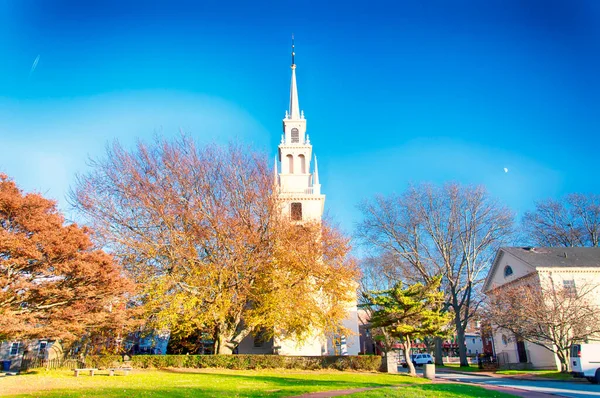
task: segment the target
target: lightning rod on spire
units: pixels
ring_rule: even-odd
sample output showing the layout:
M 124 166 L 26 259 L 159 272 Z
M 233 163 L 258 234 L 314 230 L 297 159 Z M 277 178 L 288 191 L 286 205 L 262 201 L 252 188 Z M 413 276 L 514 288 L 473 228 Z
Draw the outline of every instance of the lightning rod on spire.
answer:
M 294 40 L 294 36 L 292 33 L 292 54 L 291 52 L 292 58 L 292 67 L 295 66 L 295 51 Z

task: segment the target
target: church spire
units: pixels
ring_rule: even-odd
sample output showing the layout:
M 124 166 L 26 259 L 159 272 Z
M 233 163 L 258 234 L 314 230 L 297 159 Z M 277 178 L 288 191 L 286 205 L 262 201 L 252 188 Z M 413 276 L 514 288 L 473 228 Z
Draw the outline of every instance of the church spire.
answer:
M 319 195 L 320 195 L 321 185 L 319 181 L 319 176 L 317 158 L 315 154 L 314 158 L 314 162 L 315 162 L 314 166 L 313 187 L 313 193 Z
M 295 54 L 294 37 L 292 34 L 292 53 L 291 51 L 292 59 L 292 65 L 291 63 L 292 74 L 290 90 L 289 119 L 299 120 L 301 115 L 299 106 L 298 95 L 296 80 L 296 75 L 295 71 L 296 67 L 295 62 Z

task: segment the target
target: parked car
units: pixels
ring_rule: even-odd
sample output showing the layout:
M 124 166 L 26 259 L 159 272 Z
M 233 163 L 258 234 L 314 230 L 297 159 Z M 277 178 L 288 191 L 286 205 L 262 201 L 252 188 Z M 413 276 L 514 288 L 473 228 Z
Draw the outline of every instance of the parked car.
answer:
M 596 343 L 594 344 L 573 344 L 571 347 L 570 357 L 571 361 L 572 376 L 576 378 L 582 378 L 584 377 L 593 384 L 600 384 L 600 343 Z
M 432 356 L 429 354 L 414 354 L 410 356 L 411 358 L 412 363 L 416 366 L 420 366 L 424 364 L 433 364 L 434 360 Z M 404 359 L 401 364 L 404 368 L 408 368 L 408 365 Z

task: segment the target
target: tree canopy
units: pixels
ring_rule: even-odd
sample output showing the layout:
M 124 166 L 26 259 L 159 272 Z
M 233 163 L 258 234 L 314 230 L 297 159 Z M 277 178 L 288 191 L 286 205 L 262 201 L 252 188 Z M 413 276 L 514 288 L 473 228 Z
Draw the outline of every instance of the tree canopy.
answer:
M 441 276 L 432 278 L 428 284 L 417 283 L 407 286 L 400 282 L 390 289 L 381 291 L 374 291 L 365 294 L 366 303 L 372 310 L 370 320 L 372 327 L 381 328 L 390 336 L 399 340 L 403 348 L 405 358 L 409 367 L 411 374 L 416 374 L 414 367 L 410 360 L 411 344 L 415 339 L 428 337 L 441 336 L 445 334 L 445 328 L 451 319 L 451 314 L 443 311 L 444 303 L 444 293 L 440 290 Z
M 598 247 L 600 242 L 600 195 L 573 193 L 557 200 L 551 199 L 537 202 L 534 210 L 525 213 L 523 217 L 523 226 L 527 238 L 533 245 L 554 247 L 561 246 L 567 247 L 580 246 Z
M 104 327 L 118 326 L 122 322 L 128 293 L 132 292 L 133 285 L 124 275 L 123 271 L 110 255 L 93 247 L 90 237 L 90 231 L 75 224 L 66 224 L 64 218 L 57 209 L 55 202 L 35 193 L 24 194 L 6 174 L 0 174 L 0 338 L 51 338 L 72 340 L 92 330 Z
M 151 324 L 158 328 L 167 328 L 182 338 L 199 330 L 212 332 L 218 353 L 229 353 L 250 333 L 272 334 L 303 340 L 316 329 L 335 330 L 345 315 L 345 304 L 355 299 L 353 286 L 359 276 L 349 257 L 349 240 L 327 223 L 295 223 L 282 216 L 282 203 L 273 191 L 272 172 L 267 165 L 266 157 L 246 147 L 232 145 L 225 147 L 214 145 L 199 147 L 189 138 L 184 137 L 172 142 L 159 139 L 149 145 L 139 143 L 135 150 L 127 151 L 117 144 L 108 148 L 106 158 L 92 162 L 93 172 L 79 177 L 72 198 L 73 203 L 88 219 L 98 232 L 98 236 L 143 287 L 142 301 Z
M 454 315 L 461 365 L 468 366 L 464 335 L 468 323 L 475 313 L 480 301 L 477 288 L 483 281 L 490 262 L 496 251 L 512 234 L 513 215 L 507 208 L 491 198 L 483 187 L 448 184 L 441 186 L 424 184 L 411 187 L 401 195 L 378 196 L 361 204 L 360 209 L 363 214 L 363 221 L 358 225 L 357 234 L 364 244 L 369 246 L 384 261 L 372 261 L 366 264 L 377 267 L 376 274 L 383 274 L 391 278 L 428 284 L 439 275 L 443 276 L 441 288 L 445 294 L 446 306 Z M 441 360 L 441 355 L 436 355 L 436 361 Z

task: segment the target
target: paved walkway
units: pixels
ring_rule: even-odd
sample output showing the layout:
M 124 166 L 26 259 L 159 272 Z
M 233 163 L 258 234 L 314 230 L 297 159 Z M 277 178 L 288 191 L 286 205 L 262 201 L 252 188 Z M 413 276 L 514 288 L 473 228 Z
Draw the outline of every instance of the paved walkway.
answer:
M 325 398 L 341 396 L 383 388 L 390 388 L 401 389 L 408 386 L 413 386 L 413 384 L 406 384 L 402 385 L 377 387 L 340 390 L 334 390 L 330 391 L 309 393 L 293 397 L 291 398 Z M 489 390 L 502 392 L 514 395 L 518 397 L 527 398 L 556 398 L 556 395 L 524 390 L 516 388 L 480 385 L 479 384 L 476 386 Z M 447 384 L 452 384 L 475 385 L 472 383 L 461 383 L 449 381 L 436 380 L 432 383 Z

